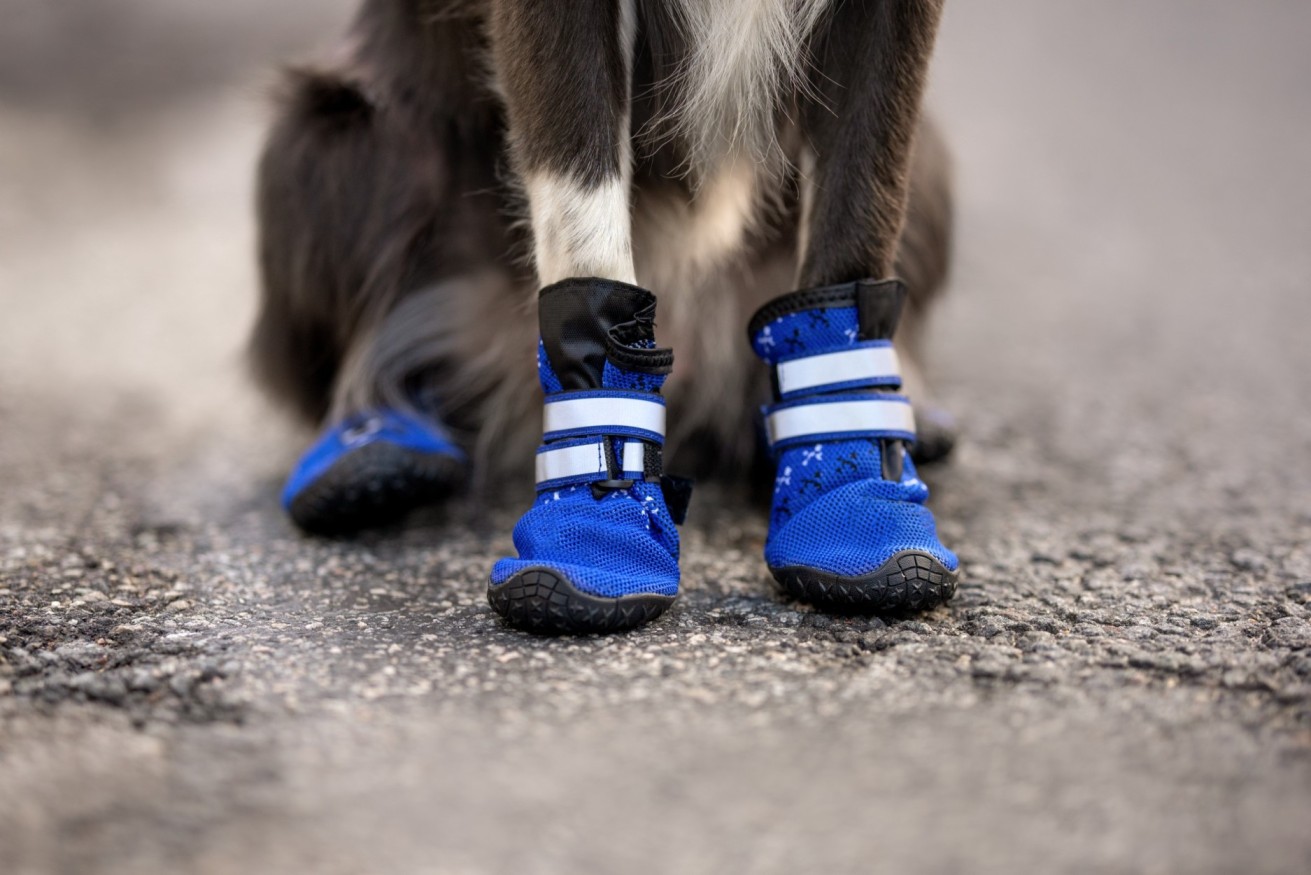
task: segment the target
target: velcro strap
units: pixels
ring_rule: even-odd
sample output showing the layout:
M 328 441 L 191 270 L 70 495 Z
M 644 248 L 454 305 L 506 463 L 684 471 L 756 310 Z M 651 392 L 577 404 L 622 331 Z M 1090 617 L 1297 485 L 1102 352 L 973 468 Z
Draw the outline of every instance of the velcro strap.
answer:
M 622 469 L 625 476 L 640 479 L 645 475 L 647 467 L 646 463 L 647 457 L 645 444 L 640 441 L 625 441 L 621 456 Z
M 914 415 L 909 399 L 899 395 L 874 393 L 862 393 L 814 397 L 782 402 L 766 409 L 766 424 L 770 445 L 775 448 L 792 444 L 830 439 L 847 439 L 859 437 L 896 439 L 913 441 L 915 437 Z
M 567 485 L 573 483 L 586 483 L 611 477 L 604 438 L 589 441 L 539 447 L 536 457 L 536 481 L 539 487 L 546 485 Z M 621 464 L 623 476 L 632 479 L 644 479 L 646 472 L 646 445 L 637 439 L 622 442 Z
M 598 436 L 632 437 L 663 443 L 666 413 L 664 399 L 657 394 L 608 390 L 593 390 L 555 395 L 546 398 L 544 424 L 544 439 L 548 441 L 571 437 Z
M 797 393 L 878 386 L 900 386 L 901 374 L 897 353 L 889 340 L 866 341 L 847 349 L 802 357 L 780 362 L 776 366 L 779 395 L 784 398 Z

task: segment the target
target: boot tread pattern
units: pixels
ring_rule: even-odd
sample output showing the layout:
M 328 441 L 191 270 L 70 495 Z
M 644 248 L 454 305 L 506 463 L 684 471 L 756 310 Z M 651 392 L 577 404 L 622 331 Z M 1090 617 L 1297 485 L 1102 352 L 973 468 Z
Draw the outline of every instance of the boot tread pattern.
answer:
M 516 574 L 504 583 L 489 587 L 488 600 L 492 607 L 510 625 L 523 631 L 545 635 L 606 633 L 624 631 L 647 623 L 663 614 L 675 600 L 674 596 L 648 595 L 632 595 L 615 598 L 602 598 L 582 592 L 563 576 L 544 568 L 530 568 Z
M 466 478 L 465 466 L 462 461 L 449 456 L 414 451 L 388 443 L 380 442 L 361 447 L 343 456 L 327 471 L 293 499 L 288 509 L 293 520 L 306 531 L 327 536 L 347 534 L 397 521 L 419 507 L 435 503 L 453 492 Z
M 949 570 L 929 554 L 914 550 L 898 552 L 876 571 L 861 577 L 844 577 L 817 569 L 800 566 L 771 569 L 776 581 L 793 597 L 828 612 L 854 614 L 894 614 L 926 610 L 944 603 L 954 596 L 957 585 L 957 573 Z

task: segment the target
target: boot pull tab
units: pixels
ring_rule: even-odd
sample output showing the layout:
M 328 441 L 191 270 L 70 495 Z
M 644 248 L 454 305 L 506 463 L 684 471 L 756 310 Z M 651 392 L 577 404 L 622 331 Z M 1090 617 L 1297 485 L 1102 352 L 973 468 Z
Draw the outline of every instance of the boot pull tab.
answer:
M 905 284 L 899 278 L 880 281 L 863 280 L 857 283 L 856 297 L 860 336 L 860 340 L 890 340 L 894 334 L 900 319 L 907 292 Z

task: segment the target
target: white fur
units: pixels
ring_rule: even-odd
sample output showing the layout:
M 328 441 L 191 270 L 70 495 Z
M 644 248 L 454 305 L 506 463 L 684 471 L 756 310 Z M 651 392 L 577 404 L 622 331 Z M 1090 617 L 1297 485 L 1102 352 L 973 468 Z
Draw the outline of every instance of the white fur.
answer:
M 631 218 L 632 144 L 629 136 L 630 112 L 626 105 L 618 124 L 619 177 L 594 186 L 588 186 L 570 177 L 550 172 L 531 173 L 525 181 L 534 238 L 535 259 L 539 283 L 544 286 L 569 277 L 599 277 L 632 283 L 636 281 L 632 251 Z M 621 0 L 619 5 L 618 38 L 624 55 L 626 76 L 631 77 L 636 25 L 635 0 Z
M 677 117 L 672 126 L 684 140 L 694 177 L 713 169 L 724 157 L 741 152 L 765 164 L 781 157 L 775 130 L 775 112 L 787 90 L 802 86 L 806 64 L 805 43 L 832 0 L 673 0 L 675 15 L 690 46 L 685 68 L 679 72 Z
M 664 291 L 684 287 L 695 282 L 695 277 L 720 268 L 741 256 L 746 233 L 758 217 L 758 183 L 754 164 L 743 161 L 732 163 L 710 177 L 690 202 L 680 194 L 639 191 L 639 199 L 635 204 L 634 235 L 643 244 L 635 253 L 639 279 L 644 286 Z
M 536 173 L 526 179 L 535 245 L 535 257 L 539 283 L 544 286 L 569 277 L 601 277 L 631 283 L 635 282 L 632 252 L 629 198 L 630 174 L 592 187 L 553 173 Z

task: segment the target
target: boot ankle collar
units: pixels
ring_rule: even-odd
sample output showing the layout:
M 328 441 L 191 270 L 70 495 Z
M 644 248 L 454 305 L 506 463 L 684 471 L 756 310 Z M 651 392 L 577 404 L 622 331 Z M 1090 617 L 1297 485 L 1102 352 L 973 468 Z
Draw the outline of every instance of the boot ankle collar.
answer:
M 748 325 L 748 338 L 752 339 L 769 324 L 790 314 L 809 310 L 848 307 L 858 308 L 859 340 L 884 340 L 892 337 L 900 317 L 906 295 L 906 286 L 900 279 L 891 279 L 879 281 L 867 279 L 846 283 L 795 291 L 773 299 L 754 314 Z
M 543 288 L 539 294 L 539 320 L 541 336 L 547 359 L 564 392 L 601 388 L 605 361 L 609 358 L 615 365 L 627 370 L 639 370 L 645 373 L 668 373 L 672 366 L 672 353 L 668 350 L 645 348 L 644 344 L 654 345 L 655 296 L 647 290 L 622 282 L 597 278 L 570 278 Z

